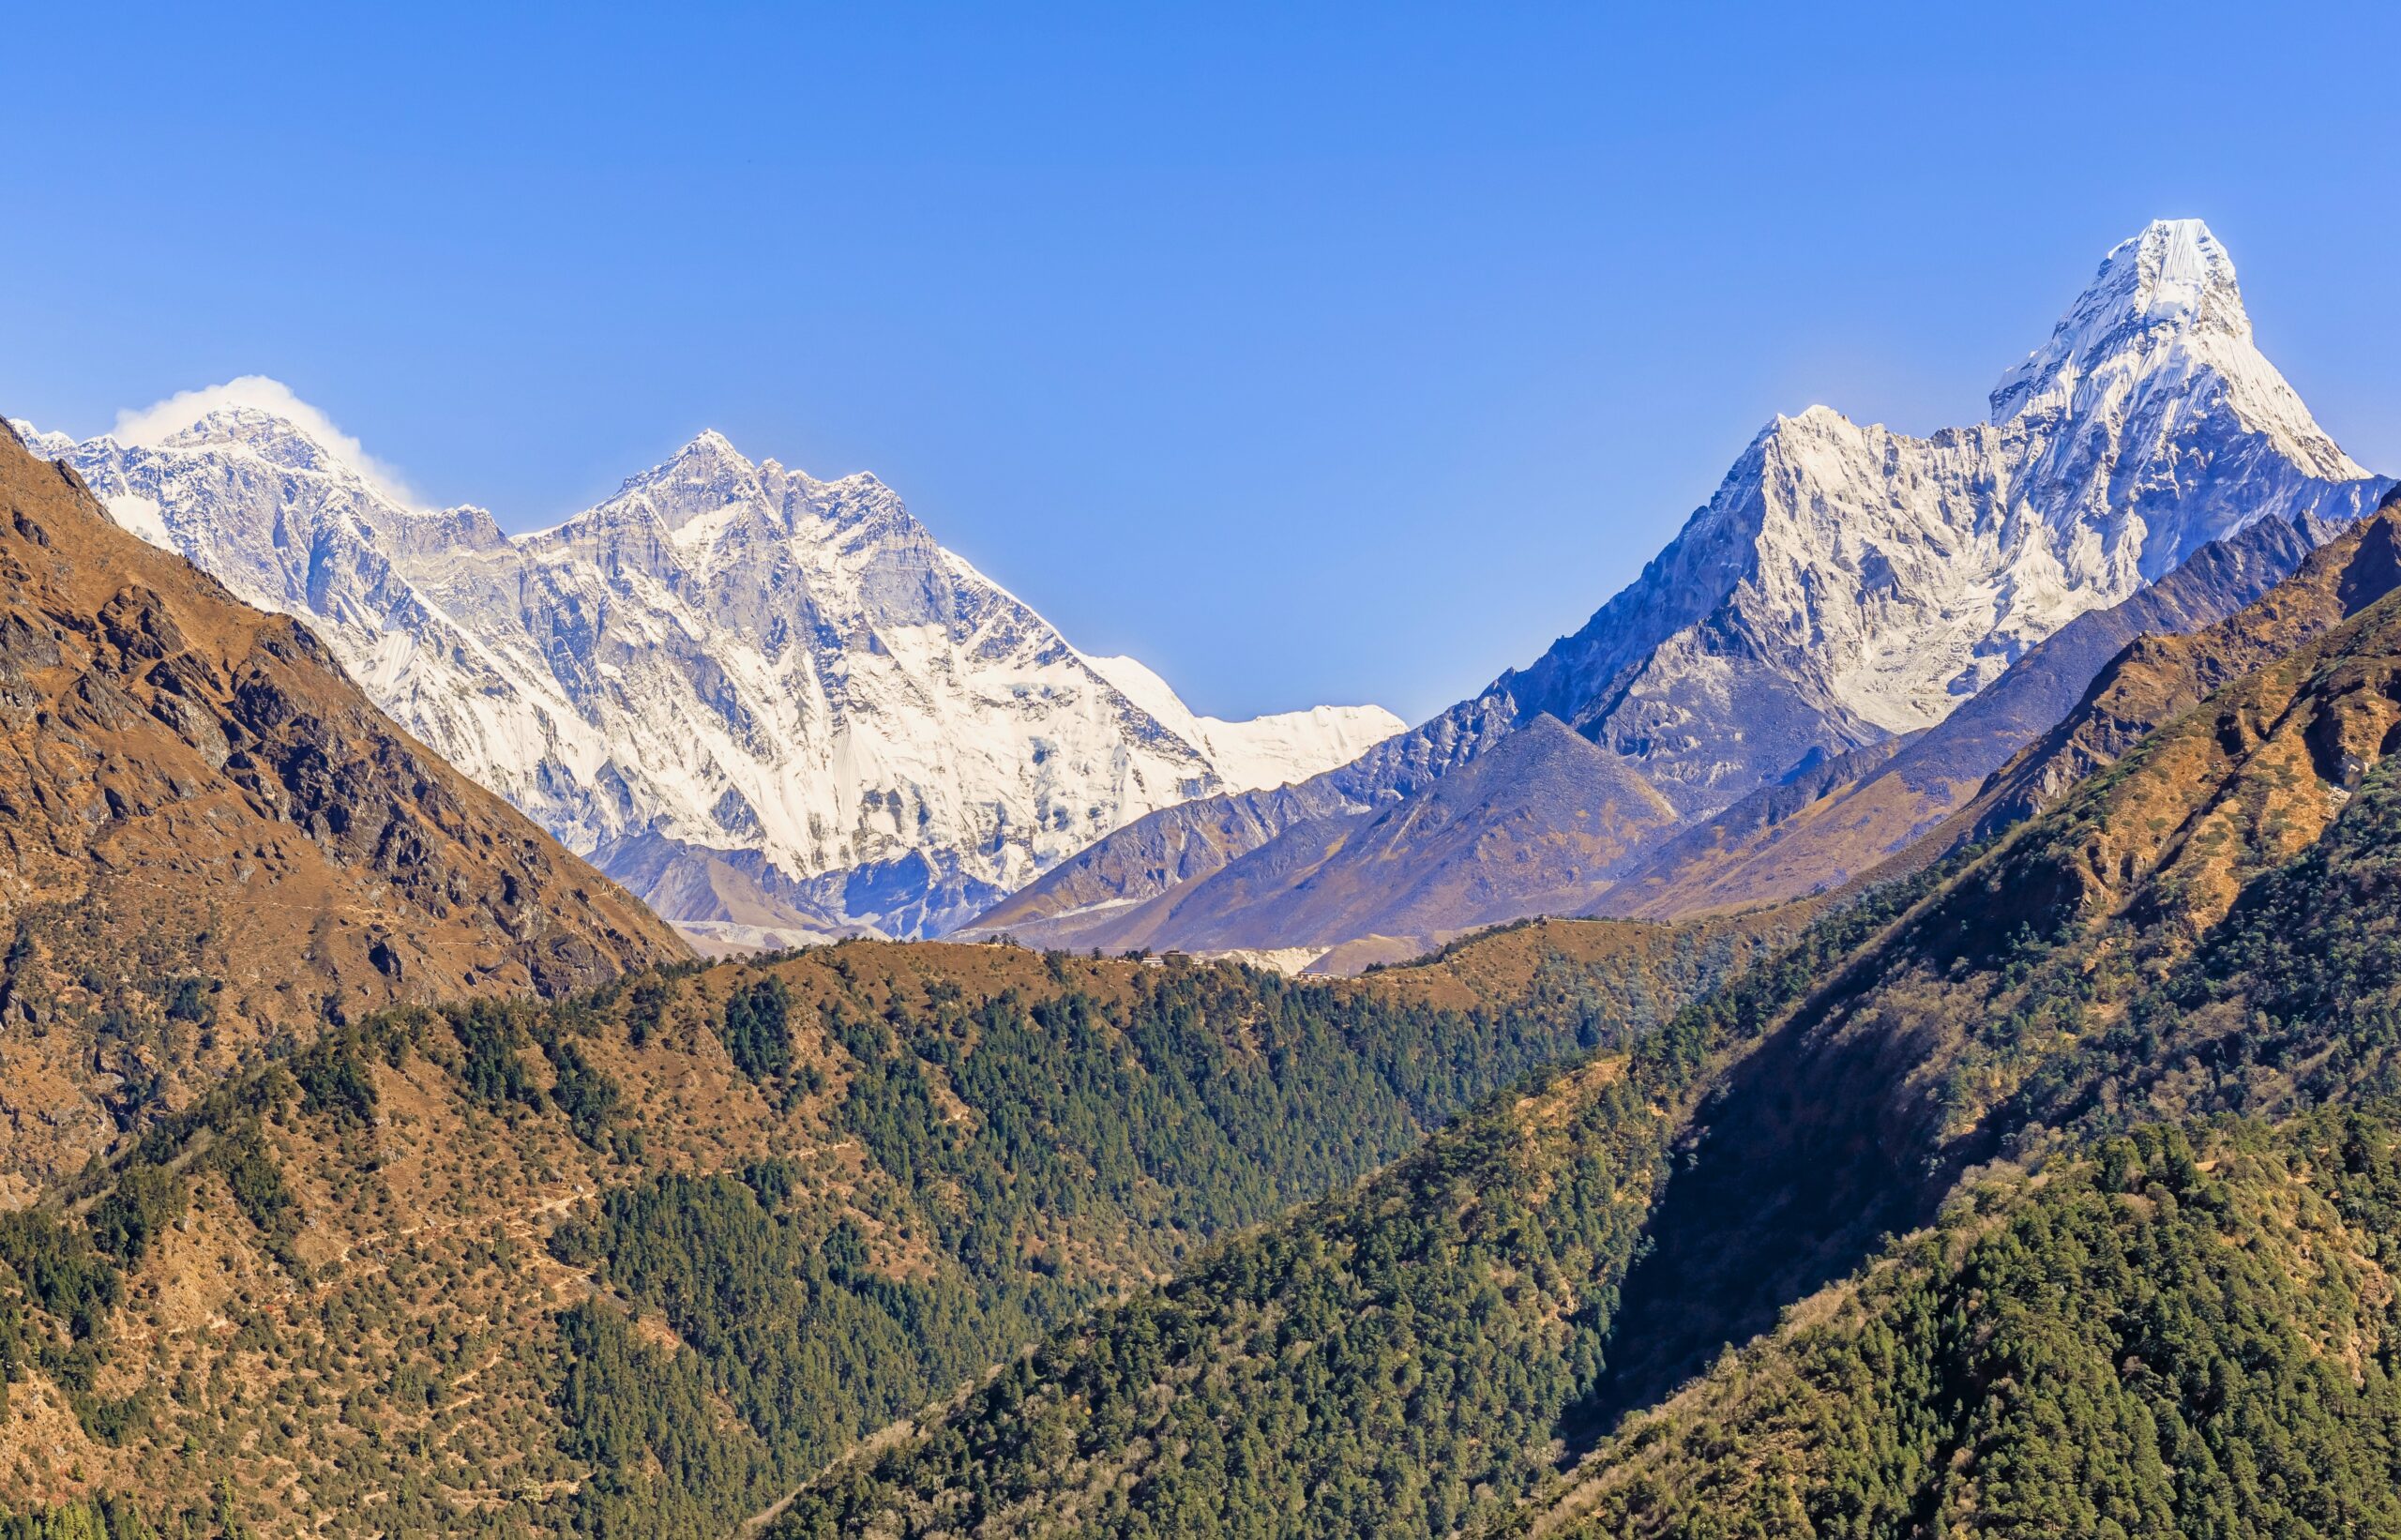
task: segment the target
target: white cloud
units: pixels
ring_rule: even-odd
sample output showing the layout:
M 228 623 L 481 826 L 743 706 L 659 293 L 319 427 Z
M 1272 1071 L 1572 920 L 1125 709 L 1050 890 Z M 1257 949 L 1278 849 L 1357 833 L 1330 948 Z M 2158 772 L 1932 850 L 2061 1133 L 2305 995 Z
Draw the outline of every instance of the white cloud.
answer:
M 128 445 L 154 446 L 216 411 L 230 407 L 248 407 L 264 411 L 292 423 L 336 458 L 357 472 L 374 489 L 408 508 L 420 506 L 396 469 L 367 454 L 357 440 L 342 432 L 325 413 L 298 398 L 286 385 L 269 376 L 252 374 L 198 389 L 183 391 L 143 409 L 120 411 L 111 436 Z

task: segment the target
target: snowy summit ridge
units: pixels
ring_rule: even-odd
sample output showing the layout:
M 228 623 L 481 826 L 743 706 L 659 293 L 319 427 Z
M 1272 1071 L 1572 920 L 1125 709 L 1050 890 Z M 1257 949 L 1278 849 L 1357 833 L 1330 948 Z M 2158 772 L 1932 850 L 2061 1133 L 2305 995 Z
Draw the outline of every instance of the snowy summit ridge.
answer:
M 1991 421 L 2050 424 L 2075 420 L 2119 419 L 2155 443 L 2171 435 L 2171 414 L 2223 412 L 2230 423 L 2264 438 L 2280 458 L 2309 476 L 2337 483 L 2369 476 L 2319 428 L 2293 388 L 2257 347 L 2231 257 L 2200 219 L 2160 220 L 2109 250 L 2091 283 L 2056 325 L 2051 338 L 2002 378 L 1990 396 Z
M 713 430 L 556 528 L 510 538 L 478 507 L 415 510 L 361 470 L 327 423 L 259 406 L 257 385 L 177 397 L 192 414 L 82 443 L 20 427 L 38 452 L 73 463 L 120 524 L 191 559 L 249 602 L 309 620 L 378 703 L 469 775 L 501 793 L 673 918 L 701 933 L 786 941 L 853 930 L 935 932 L 1126 821 L 1191 796 L 1301 779 L 1352 757 L 1403 724 L 1380 707 L 1327 708 L 1236 723 L 1198 717 L 1155 674 L 1129 659 L 1088 659 L 1029 607 L 938 543 L 886 485 L 863 473 L 826 482 L 745 456 Z

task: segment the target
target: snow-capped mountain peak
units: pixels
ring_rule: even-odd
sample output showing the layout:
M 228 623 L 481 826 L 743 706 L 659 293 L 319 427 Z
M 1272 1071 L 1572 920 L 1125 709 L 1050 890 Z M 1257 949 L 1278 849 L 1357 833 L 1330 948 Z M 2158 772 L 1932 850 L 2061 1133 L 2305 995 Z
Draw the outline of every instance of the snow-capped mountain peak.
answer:
M 2183 398 L 2197 382 L 2212 385 L 2242 425 L 2271 437 L 2280 454 L 2313 476 L 2340 481 L 2367 475 L 2319 428 L 2293 388 L 2258 349 L 2231 256 L 2200 219 L 2159 219 L 2107 253 L 2093 280 L 2060 320 L 2047 341 L 2004 375 L 1990 396 L 1991 421 L 2106 415 L 2137 417 L 2146 395 L 2164 394 Z
M 2250 336 L 2250 322 L 2242 305 L 2235 266 L 2224 247 L 2200 219 L 2155 219 L 2138 234 L 2118 244 L 2104 257 L 2094 281 L 2070 310 L 2070 325 L 2092 316 L 2145 325 L 2182 324 L 2197 329 L 2212 327 L 2242 338 Z
M 1109 838 L 977 923 L 1045 944 L 1164 946 L 1224 944 L 1199 929 L 1215 892 L 1237 892 L 1259 912 L 1305 898 L 1333 863 L 1301 857 L 1333 819 L 1414 817 L 1448 776 L 1552 716 L 1632 766 L 1690 821 L 1769 787 L 1786 814 L 1803 808 L 1814 773 L 1855 750 L 1942 723 L 2036 645 L 2088 611 L 2119 603 L 2211 542 L 2269 519 L 2288 523 L 2257 543 L 2267 552 L 2312 543 L 2374 506 L 2391 481 L 2365 475 L 2334 446 L 2256 347 L 2229 257 L 2199 221 L 2167 220 L 2113 248 L 2045 341 L 1995 392 L 1992 419 L 1912 436 L 1820 406 L 1775 418 L 1744 448 L 1713 495 L 1638 576 L 1542 657 L 1440 716 L 1285 796 L 1169 810 Z M 1878 807 L 1940 810 L 1964 800 L 1991 762 L 1942 779 L 1965 760 L 1961 735 Z M 1412 856 L 1369 878 L 1384 917 L 1401 914 L 1435 868 Z M 1549 814 L 1522 799 L 1496 809 L 1490 833 L 1523 846 Z M 1496 904 L 1476 906 L 1477 917 L 1555 903 L 1492 870 Z M 1858 807 L 1818 820 L 1815 807 L 1789 819 L 1843 843 L 1858 825 Z M 1286 932 L 1278 944 L 1336 945 L 1362 933 L 1332 927 Z M 2064 686 L 2035 669 L 2037 694 Z M 2191 612 L 2189 595 L 2154 612 Z
M 55 431 L 44 431 L 27 419 L 8 418 L 6 425 L 31 451 L 44 458 L 57 459 L 76 447 L 77 442 L 70 434 Z
M 2114 249 L 2103 264 L 2105 274 L 2113 264 L 2132 268 L 2133 308 L 2151 323 L 2188 317 L 2196 327 L 2215 326 L 2247 338 L 2251 325 L 2243 308 L 2232 260 L 2203 221 L 2194 219 L 2154 220 L 2145 232 Z
M 2253 333 L 2229 254 L 2199 219 L 2162 220 L 2109 249 L 2090 284 L 2059 320 L 2047 340 L 2002 376 L 1990 396 L 1991 421 L 2004 422 L 2044 403 L 2061 404 L 2077 381 L 2128 354 L 2141 355 L 2180 334 L 2211 335 L 2225 342 L 2249 344 Z
M 2116 603 L 2209 543 L 2269 516 L 2321 528 L 2363 513 L 2386 485 L 2342 453 L 2256 344 L 2230 255 L 2199 219 L 2157 220 L 2111 249 L 2044 341 L 1992 393 L 1990 421 L 1913 437 L 1819 406 L 1775 419 L 1744 449 L 1717 491 L 1643 576 L 1530 670 L 1497 682 L 1523 714 L 1548 710 L 1649 765 L 1689 807 L 1706 808 L 1805 762 L 1937 723 L 2031 646 L 2085 611 Z
M 147 441 L 155 445 L 190 447 L 218 444 L 240 445 L 263 454 L 295 454 L 332 464 L 337 459 L 298 423 L 251 405 L 229 405 L 216 408 L 193 418 L 188 425 Z M 309 468 L 323 469 L 325 464 L 312 464 Z
M 965 915 L 1125 821 L 1194 795 L 1301 779 L 1345 761 L 1402 725 L 1379 708 L 1326 708 L 1235 723 L 1196 717 L 1146 669 L 1121 686 L 1026 605 L 937 542 L 887 485 L 863 473 L 825 482 L 743 454 L 720 432 L 706 430 L 594 507 L 539 534 L 508 537 L 482 509 L 413 510 L 359 468 L 373 462 L 305 404 L 279 415 L 271 381 L 190 393 L 140 416 L 140 430 L 84 441 L 23 431 L 40 452 L 73 463 L 122 524 L 208 568 L 249 601 L 309 619 L 378 702 L 468 774 L 499 792 L 680 920 L 778 925 L 782 936 L 862 928 L 914 934 Z
M 371 487 L 378 496 L 402 510 L 415 510 L 419 505 L 396 472 L 369 454 L 355 439 L 342 432 L 325 413 L 299 398 L 283 382 L 263 375 L 249 375 L 169 397 L 143 409 L 122 412 L 107 437 L 128 448 L 155 448 L 230 410 L 234 414 L 211 425 L 211 431 L 226 444 L 239 444 L 255 434 L 278 435 L 294 431 L 308 439 L 332 467 L 334 461 Z

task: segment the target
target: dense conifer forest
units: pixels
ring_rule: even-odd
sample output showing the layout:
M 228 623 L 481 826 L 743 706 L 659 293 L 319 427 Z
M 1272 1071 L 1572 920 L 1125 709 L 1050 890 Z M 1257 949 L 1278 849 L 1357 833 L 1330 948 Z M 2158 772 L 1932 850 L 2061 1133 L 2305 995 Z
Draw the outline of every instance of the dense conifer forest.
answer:
M 2401 1125 L 2383 1105 L 2314 1112 L 2282 1125 L 2228 1117 L 2191 1124 L 2143 1124 L 2048 1166 L 2038 1181 L 2016 1173 L 1970 1185 L 1931 1229 L 1890 1248 L 1853 1281 L 1796 1305 L 1785 1328 L 1719 1365 L 1700 1386 L 1629 1426 L 1508 1531 L 1563 1535 L 1738 1537 L 2081 1534 L 2134 1537 L 2383 1534 L 2401 1532 L 2401 1321 L 2388 1268 L 2393 1236 L 2401 1233 Z

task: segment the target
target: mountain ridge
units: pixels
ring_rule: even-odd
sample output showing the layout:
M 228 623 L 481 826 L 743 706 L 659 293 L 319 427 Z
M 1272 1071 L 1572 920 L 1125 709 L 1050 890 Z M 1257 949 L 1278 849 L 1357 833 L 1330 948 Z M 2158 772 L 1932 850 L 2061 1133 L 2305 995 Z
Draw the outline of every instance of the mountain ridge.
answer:
M 2031 649 L 1996 681 L 1935 727 L 1829 762 L 1797 781 L 1764 790 L 1682 833 L 1630 869 L 1594 906 L 1594 912 L 1658 918 L 1777 900 L 1842 883 L 1894 859 L 1981 793 L 1988 778 L 2074 710 L 2093 679 L 2137 637 L 2188 632 L 2216 624 L 2263 596 L 2302 566 L 2320 542 L 2343 538 L 2322 526 L 2271 519 L 2205 547 L 2174 570 L 2109 609 L 2087 611 Z
M 2333 444 L 2255 343 L 2228 256 L 2198 220 L 2161 220 L 2113 249 L 2044 344 L 2006 373 L 1993 396 L 1994 421 L 1917 437 L 1854 423 L 1826 406 L 1774 419 L 1752 440 L 1713 496 L 1638 577 L 1540 657 L 1367 758 L 1276 798 L 1194 804 L 1121 830 L 979 915 L 971 934 L 1003 929 L 1030 940 L 1074 931 L 1078 944 L 1112 945 L 1109 909 L 1204 880 L 1281 832 L 1281 820 L 1357 811 L 1416 790 L 1536 716 L 1551 715 L 1630 762 L 1693 823 L 1853 752 L 1933 727 L 2076 618 L 2126 601 L 2209 546 L 2270 519 L 2318 536 L 2363 514 L 2393 483 L 2363 472 Z M 1377 767 L 1439 741 L 1425 776 L 1407 787 Z M 1349 937 L 1287 936 L 1285 944 L 1336 944 Z
M 1576 910 L 1593 885 L 1637 852 L 1637 841 L 1675 823 L 1673 807 L 1623 762 L 1550 717 L 1542 717 L 1413 795 L 1369 809 L 1298 820 L 1244 859 L 1148 903 L 1109 912 L 1112 936 L 1139 946 L 1171 936 L 1177 948 L 1208 953 L 1274 950 L 1294 937 L 1334 937 L 1353 948 L 1348 956 L 1397 960 L 1425 952 L 1461 931 L 1543 909 Z M 1396 870 L 1407 874 L 1398 891 L 1387 890 Z
M 1131 816 L 1212 791 L 1299 778 L 1352 756 L 1402 725 L 1378 707 L 1323 708 L 1238 723 L 1198 717 L 1139 663 L 1083 656 L 1021 601 L 936 542 L 883 483 L 865 473 L 821 482 L 769 460 L 751 463 L 713 430 L 561 525 L 512 538 L 479 507 L 424 511 L 400 506 L 300 426 L 258 407 L 229 405 L 140 445 L 34 434 L 43 453 L 76 464 L 124 525 L 190 556 L 254 602 L 310 619 L 382 705 L 576 849 L 602 857 L 628 840 L 643 853 L 633 869 L 683 896 L 681 919 L 731 921 L 707 873 L 730 855 L 756 851 L 776 869 L 771 919 L 797 936 L 943 929 Z

